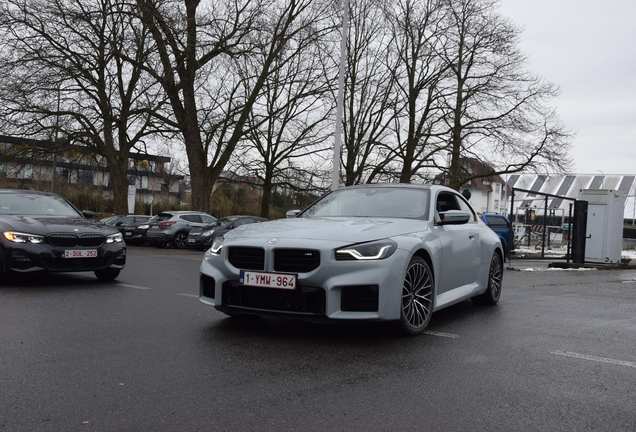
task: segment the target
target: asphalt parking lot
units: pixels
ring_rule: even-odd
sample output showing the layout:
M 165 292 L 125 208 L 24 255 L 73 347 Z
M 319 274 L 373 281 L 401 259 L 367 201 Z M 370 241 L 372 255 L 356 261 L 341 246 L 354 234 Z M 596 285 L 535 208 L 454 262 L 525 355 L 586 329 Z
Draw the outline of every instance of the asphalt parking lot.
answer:
M 236 320 L 198 302 L 198 266 L 203 252 L 131 246 L 127 266 L 115 283 L 97 281 L 90 273 L 27 278 L 0 286 L 0 403 L 0 430 L 12 431 L 238 431 L 288 431 L 311 430 L 367 431 L 422 430 L 635 431 L 636 423 L 636 270 L 577 270 L 549 269 L 547 260 L 515 260 L 506 266 L 502 299 L 496 307 L 476 306 L 467 301 L 436 313 L 426 334 L 418 337 L 401 337 L 384 324 L 320 325 L 281 319 Z

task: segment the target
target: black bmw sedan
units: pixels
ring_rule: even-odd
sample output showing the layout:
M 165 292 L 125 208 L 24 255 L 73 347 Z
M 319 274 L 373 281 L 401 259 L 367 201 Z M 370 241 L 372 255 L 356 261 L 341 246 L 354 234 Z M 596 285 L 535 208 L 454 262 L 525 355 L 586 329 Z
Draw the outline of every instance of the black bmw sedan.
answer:
M 126 246 L 119 230 L 100 222 L 92 221 L 92 212 L 81 212 L 63 197 L 52 193 L 24 190 L 0 190 L 0 281 L 7 273 L 50 272 L 77 272 L 92 271 L 100 280 L 114 280 L 125 266 L 126 258 Z

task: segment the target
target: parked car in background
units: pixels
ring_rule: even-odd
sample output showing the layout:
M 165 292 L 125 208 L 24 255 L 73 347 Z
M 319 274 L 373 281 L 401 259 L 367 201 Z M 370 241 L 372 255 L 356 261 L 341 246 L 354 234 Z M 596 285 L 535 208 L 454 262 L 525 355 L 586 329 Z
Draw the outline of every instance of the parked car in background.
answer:
M 117 227 L 122 233 L 127 244 L 134 245 L 141 245 L 147 241 L 146 235 L 149 228 L 149 223 L 155 218 L 152 216 L 144 216 L 144 218 L 136 218 L 136 222 L 125 225 L 117 226 Z
M 511 222 L 504 216 L 500 214 L 494 214 L 487 213 L 481 214 L 481 218 L 487 226 L 495 232 L 499 237 L 504 249 L 505 255 L 506 257 L 514 246 L 514 231 Z
M 114 215 L 112 216 L 100 219 L 100 222 L 113 226 L 115 223 L 125 217 L 127 216 L 125 215 Z
M 346 187 L 330 192 L 295 217 L 241 226 L 216 238 L 204 256 L 200 268 L 199 297 L 201 302 L 229 315 L 271 315 L 319 321 L 397 321 L 404 332 L 411 335 L 422 333 L 429 324 L 433 312 L 468 299 L 474 302 L 495 305 L 500 299 L 503 275 L 503 248 L 498 236 L 478 219 L 477 215 L 465 198 L 454 190 L 440 185 L 369 184 Z
M 164 247 L 168 244 L 172 244 L 174 248 L 182 249 L 187 247 L 187 241 L 189 232 L 193 229 L 205 226 L 215 221 L 216 218 L 204 212 L 190 211 L 165 211 L 157 215 L 150 223 L 146 235 L 147 240 L 151 242 L 158 247 Z
M 93 212 L 81 212 L 63 197 L 52 193 L 24 190 L 0 190 L 0 280 L 10 273 L 53 272 L 77 272 L 92 271 L 100 280 L 114 280 L 126 264 L 126 246 L 121 233 L 111 226 L 92 220 Z
M 187 247 L 190 248 L 204 250 L 209 248 L 216 237 L 220 236 L 237 227 L 243 225 L 267 221 L 269 219 L 253 216 L 243 216 L 235 215 L 221 218 L 206 226 L 194 229 L 189 232 L 187 243 Z

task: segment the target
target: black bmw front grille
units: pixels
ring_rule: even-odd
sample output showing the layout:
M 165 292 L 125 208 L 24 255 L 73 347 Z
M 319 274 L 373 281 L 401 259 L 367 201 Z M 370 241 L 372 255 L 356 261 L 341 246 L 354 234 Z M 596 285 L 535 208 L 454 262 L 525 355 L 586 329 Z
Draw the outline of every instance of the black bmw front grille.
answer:
M 231 247 L 228 251 L 228 258 L 230 263 L 237 268 L 247 270 L 264 270 L 265 254 L 263 248 L 243 247 Z
M 274 270 L 278 272 L 306 273 L 314 270 L 320 266 L 320 255 L 319 251 L 303 249 L 276 249 L 274 252 Z
M 85 234 L 81 235 L 71 234 L 51 234 L 46 236 L 47 242 L 52 245 L 58 247 L 63 247 L 67 248 L 74 247 L 100 247 L 106 240 L 106 236 L 99 234 Z

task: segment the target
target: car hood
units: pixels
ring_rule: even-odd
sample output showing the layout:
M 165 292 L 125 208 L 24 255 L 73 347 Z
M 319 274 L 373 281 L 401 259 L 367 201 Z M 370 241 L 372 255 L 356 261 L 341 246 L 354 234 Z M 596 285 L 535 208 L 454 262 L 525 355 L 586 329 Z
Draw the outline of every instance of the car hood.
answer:
M 243 225 L 225 234 L 226 240 L 239 241 L 259 238 L 274 239 L 290 239 L 334 241 L 346 243 L 351 243 L 386 238 L 428 230 L 428 221 L 415 219 L 361 218 L 300 218 L 282 219 L 254 224 Z
M 103 223 L 79 217 L 51 217 L 5 216 L 0 219 L 0 226 L 4 230 L 11 230 L 24 233 L 44 235 L 54 232 L 57 233 L 98 233 L 106 235 L 117 233 L 117 229 Z

